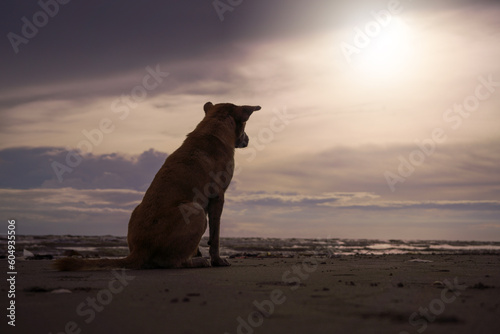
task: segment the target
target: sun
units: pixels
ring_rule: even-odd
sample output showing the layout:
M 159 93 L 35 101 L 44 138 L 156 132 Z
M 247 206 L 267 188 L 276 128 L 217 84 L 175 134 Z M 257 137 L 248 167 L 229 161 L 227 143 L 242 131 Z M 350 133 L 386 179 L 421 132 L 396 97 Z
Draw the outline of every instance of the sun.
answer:
M 379 35 L 371 39 L 369 45 L 365 48 L 361 50 L 354 65 L 363 75 L 371 75 L 380 78 L 386 78 L 403 75 L 411 69 L 413 56 L 412 43 L 412 32 L 408 25 L 400 18 L 393 18 L 391 22 L 381 30 Z

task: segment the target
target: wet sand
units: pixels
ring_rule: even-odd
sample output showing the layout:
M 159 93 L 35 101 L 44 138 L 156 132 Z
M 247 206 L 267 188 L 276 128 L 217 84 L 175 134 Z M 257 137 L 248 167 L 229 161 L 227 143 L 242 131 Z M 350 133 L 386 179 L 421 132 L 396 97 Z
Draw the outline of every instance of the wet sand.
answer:
M 500 327 L 500 255 L 386 255 L 382 256 L 347 256 L 335 258 L 294 258 L 230 259 L 231 267 L 202 269 L 101 271 L 83 272 L 56 272 L 51 267 L 51 260 L 17 261 L 15 327 L 7 325 L 8 288 L 4 279 L 1 288 L 3 310 L 1 333 L 222 333 L 396 333 L 495 333 Z M 7 260 L 1 260 L 2 268 L 7 268 Z

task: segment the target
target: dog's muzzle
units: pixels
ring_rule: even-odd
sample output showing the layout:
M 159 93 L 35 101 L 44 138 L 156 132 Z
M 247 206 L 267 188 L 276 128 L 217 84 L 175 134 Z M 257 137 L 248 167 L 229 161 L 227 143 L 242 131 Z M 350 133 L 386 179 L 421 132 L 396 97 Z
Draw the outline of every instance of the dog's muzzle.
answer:
M 238 139 L 235 146 L 237 148 L 243 148 L 247 147 L 249 142 L 249 138 L 246 133 L 243 133 Z

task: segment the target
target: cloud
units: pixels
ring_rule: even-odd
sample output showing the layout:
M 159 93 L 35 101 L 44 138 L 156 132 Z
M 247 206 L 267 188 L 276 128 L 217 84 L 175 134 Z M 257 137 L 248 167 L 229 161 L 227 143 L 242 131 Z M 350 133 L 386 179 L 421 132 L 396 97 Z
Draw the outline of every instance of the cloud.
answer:
M 500 235 L 498 229 L 498 216 L 500 212 L 500 201 L 496 200 L 471 201 L 467 200 L 432 201 L 388 200 L 371 193 L 334 193 L 309 196 L 298 193 L 268 193 L 264 192 L 252 193 L 239 192 L 238 190 L 227 193 L 223 219 L 222 231 L 225 235 L 250 236 L 294 237 L 298 236 L 322 238 L 328 237 L 367 238 L 435 239 L 496 240 Z
M 142 191 L 123 189 L 90 189 L 58 188 L 56 189 L 0 189 L 0 210 L 5 217 L 16 220 L 19 234 L 68 234 L 99 235 L 103 234 L 126 235 L 128 219 L 134 207 L 138 205 L 143 195 Z
M 257 153 L 254 159 L 250 161 L 249 156 L 241 151 L 235 158 L 242 172 L 235 176 L 236 189 L 251 192 L 266 191 L 284 193 L 298 193 L 314 196 L 319 194 L 344 192 L 349 193 L 367 193 L 379 196 L 385 200 L 431 201 L 442 200 L 471 200 L 476 201 L 497 199 L 497 190 L 500 185 L 497 168 L 500 163 L 500 154 L 498 150 L 499 140 L 492 138 L 466 144 L 450 142 L 436 145 L 432 154 L 428 155 L 422 153 L 426 160 L 414 165 L 410 163 L 410 156 L 420 151 L 419 147 L 415 144 L 333 146 L 329 149 L 317 151 L 312 148 L 310 152 L 302 152 L 291 155 L 287 154 L 286 144 L 282 145 L 271 143 L 263 150 Z M 401 182 L 396 183 L 392 192 L 385 175 L 387 171 L 401 177 Z M 400 170 L 404 171 L 404 177 L 400 175 Z M 408 166 L 414 169 L 410 172 Z
M 72 88 L 72 93 L 80 97 L 105 94 L 119 95 L 126 86 L 131 73 L 142 70 L 145 66 L 159 63 L 169 68 L 180 81 L 193 82 L 224 76 L 226 80 L 231 78 L 229 69 L 246 58 L 241 46 L 265 44 L 270 41 L 308 38 L 312 35 L 348 27 L 351 31 L 354 26 L 371 20 L 370 11 L 387 9 L 387 1 L 364 1 L 353 4 L 349 1 L 333 1 L 321 0 L 311 3 L 295 0 L 269 2 L 264 0 L 243 3 L 225 15 L 226 19 L 221 23 L 211 1 L 158 3 L 153 1 L 137 2 L 129 0 L 102 2 L 95 1 L 75 2 L 60 6 L 59 12 L 26 45 L 22 44 L 19 53 L 15 54 L 7 38 L 4 37 L 0 55 L 2 59 L 0 89 L 5 92 L 14 91 L 32 91 L 33 87 L 53 87 L 52 93 L 39 96 L 48 98 L 58 91 L 64 95 L 68 86 Z M 31 18 L 40 8 L 37 2 L 22 5 L 15 2 L 2 2 L 2 12 L 10 13 L 3 21 L 3 31 L 20 34 L 23 23 L 21 17 Z M 442 0 L 439 5 L 412 3 L 404 7 L 411 13 L 416 9 L 425 8 L 425 15 L 435 12 L 461 11 L 463 7 L 485 8 L 484 12 L 492 12 L 491 8 L 498 8 L 493 1 L 451 3 Z M 219 60 L 227 66 L 198 66 L 195 71 L 187 71 L 188 66 L 177 66 L 202 64 L 211 65 L 208 60 Z M 83 29 L 90 20 L 93 24 L 92 29 Z M 9 103 L 23 99 L 19 95 Z M 467 22 L 461 16 L 456 22 Z M 288 50 L 282 50 L 281 55 L 285 57 Z M 88 83 L 83 90 L 81 82 Z M 34 94 L 24 94 L 25 99 Z M 314 66 L 314 62 L 309 62 L 309 66 Z
M 28 189 L 33 188 L 65 188 L 69 187 L 77 189 L 124 189 L 145 190 L 148 186 L 168 155 L 151 149 L 138 155 L 125 155 L 116 153 L 99 155 L 89 154 L 84 156 L 80 165 L 73 168 L 71 172 L 63 174 L 63 182 L 59 182 L 52 166 L 52 162 L 66 163 L 68 151 L 59 147 L 47 147 L 31 148 L 26 147 L 22 148 L 12 148 L 0 150 L 0 188 Z
M 298 1 L 277 2 L 257 1 L 244 3 L 236 7 L 234 11 L 226 13 L 225 20 L 221 22 L 211 1 L 198 1 L 193 3 L 175 2 L 161 3 L 153 1 L 136 2 L 131 0 L 101 2 L 97 1 L 73 2 L 60 6 L 59 11 L 28 43 L 19 45 L 20 51 L 16 55 L 7 38 L 3 38 L 2 56 L 3 62 L 0 89 L 25 86 L 26 80 L 18 73 L 29 73 L 31 83 L 39 85 L 51 82 L 76 82 L 99 78 L 105 78 L 140 68 L 152 63 L 173 63 L 186 59 L 201 58 L 212 54 L 220 58 L 234 53 L 235 40 L 244 43 L 252 40 L 265 38 L 270 35 L 293 35 L 299 30 L 311 30 L 335 22 L 334 18 L 339 16 L 328 1 L 321 1 L 314 6 Z M 30 18 L 41 9 L 38 3 L 22 4 L 7 2 L 2 4 L 2 12 L 10 13 L 3 21 L 3 31 L 21 34 L 23 16 Z M 91 20 L 93 29 L 83 29 Z M 46 48 L 51 50 L 50 55 L 45 53 Z M 318 14 L 323 17 L 320 24 Z
M 371 193 L 358 192 L 350 193 L 326 193 L 313 196 L 296 193 L 270 193 L 264 192 L 248 193 L 236 191 L 229 191 L 227 200 L 226 201 L 232 205 L 248 209 L 258 207 L 283 208 L 305 209 L 305 210 L 317 208 L 354 209 L 369 211 L 376 210 L 376 211 L 405 210 L 410 209 L 421 210 L 428 210 L 432 209 L 443 210 L 486 211 L 500 211 L 500 200 L 437 200 L 433 201 L 425 200 L 418 201 L 392 200 L 386 200 L 375 194 Z
M 354 202 L 369 198 L 377 198 L 377 195 L 366 193 L 328 193 L 316 195 L 307 195 L 299 193 L 269 193 L 265 192 L 245 193 L 231 192 L 230 190 L 229 195 L 228 202 L 246 206 L 260 206 L 283 207 L 311 207 L 325 205 L 339 206 L 341 203 Z

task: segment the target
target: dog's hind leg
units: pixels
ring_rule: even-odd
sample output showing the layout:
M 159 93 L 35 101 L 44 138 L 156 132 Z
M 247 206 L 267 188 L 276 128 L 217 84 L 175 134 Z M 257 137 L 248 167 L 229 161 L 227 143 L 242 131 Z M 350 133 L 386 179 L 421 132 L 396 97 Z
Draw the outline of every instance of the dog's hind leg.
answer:
M 184 220 L 187 229 L 192 236 L 188 238 L 198 240 L 198 245 L 202 235 L 206 229 L 207 225 L 207 221 L 205 213 L 203 209 L 196 203 L 190 204 L 194 210 L 198 209 L 197 213 L 192 215 L 188 221 Z M 211 265 L 210 260 L 203 258 L 200 249 L 197 245 L 195 253 L 191 255 L 188 259 L 182 262 L 180 266 L 186 268 L 193 268 L 210 267 Z M 195 231 L 201 231 L 201 235 L 200 233 Z
M 166 242 L 171 261 L 176 268 L 183 268 L 211 267 L 210 261 L 202 257 L 199 248 L 200 241 L 207 227 L 207 218 L 204 209 L 197 203 L 192 202 L 179 205 L 179 210 L 172 213 L 171 219 L 177 222 L 176 225 L 175 233 L 170 234 L 169 238 Z

